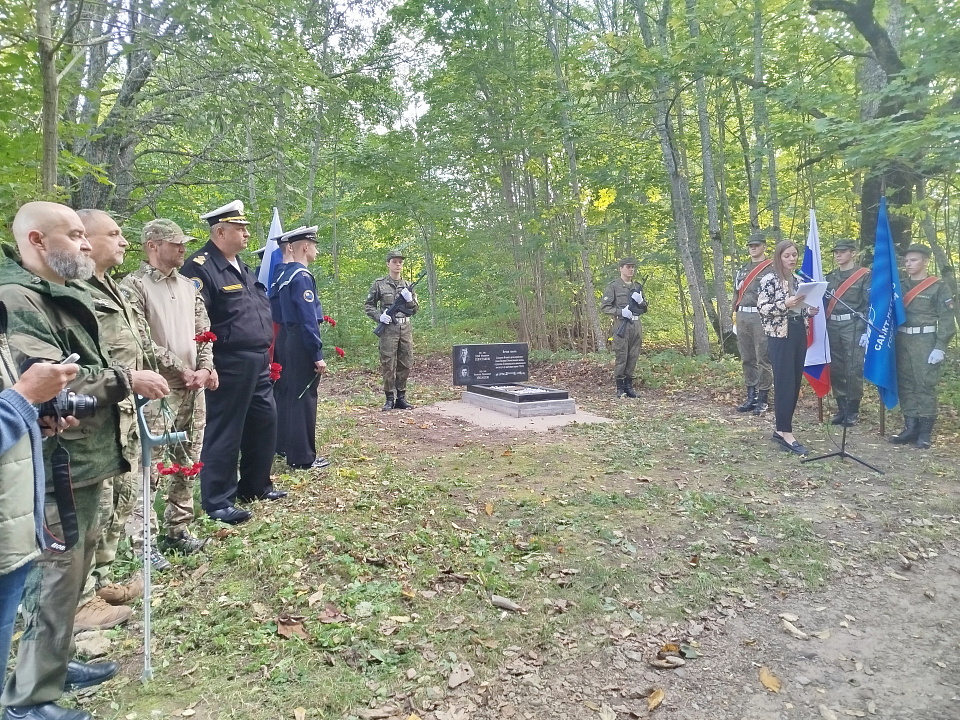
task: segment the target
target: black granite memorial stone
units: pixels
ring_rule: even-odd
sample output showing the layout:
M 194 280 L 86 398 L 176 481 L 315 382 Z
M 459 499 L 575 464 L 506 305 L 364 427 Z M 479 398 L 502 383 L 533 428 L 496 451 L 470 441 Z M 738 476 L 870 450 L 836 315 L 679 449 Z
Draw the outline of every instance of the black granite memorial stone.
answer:
M 455 385 L 506 385 L 526 381 L 529 377 L 529 346 L 525 343 L 499 343 L 495 344 L 474 344 L 453 346 L 452 354 L 453 366 L 453 381 Z

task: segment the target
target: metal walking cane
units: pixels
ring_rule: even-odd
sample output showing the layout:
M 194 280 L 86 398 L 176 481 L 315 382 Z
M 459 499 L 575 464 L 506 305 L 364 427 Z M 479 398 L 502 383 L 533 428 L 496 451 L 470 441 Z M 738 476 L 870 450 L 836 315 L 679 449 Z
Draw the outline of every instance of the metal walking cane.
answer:
M 155 447 L 188 441 L 186 433 L 181 431 L 171 433 L 167 432 L 158 436 L 152 434 L 146 421 L 144 409 L 150 401 L 138 395 L 136 399 L 137 412 L 141 443 L 141 465 L 143 526 L 144 640 L 144 669 L 141 680 L 145 683 L 153 678 L 151 662 L 151 567 L 150 553 L 152 548 L 150 525 L 150 509 L 153 498 L 151 482 L 152 449 Z

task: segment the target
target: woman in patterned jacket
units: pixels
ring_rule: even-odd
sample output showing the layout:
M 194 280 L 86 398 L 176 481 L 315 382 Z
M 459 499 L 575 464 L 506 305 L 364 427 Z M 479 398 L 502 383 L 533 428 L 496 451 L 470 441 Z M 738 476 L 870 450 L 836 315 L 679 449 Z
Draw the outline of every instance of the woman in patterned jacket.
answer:
M 758 296 L 758 310 L 767 339 L 774 380 L 775 430 L 770 438 L 779 443 L 782 449 L 801 455 L 807 454 L 808 450 L 795 439 L 792 432 L 792 420 L 798 399 L 806 352 L 808 318 L 817 314 L 820 308 L 803 306 L 803 296 L 796 294 L 798 281 L 794 273 L 797 266 L 799 254 L 797 244 L 785 239 L 777 244 L 772 260 L 773 271 L 761 278 Z

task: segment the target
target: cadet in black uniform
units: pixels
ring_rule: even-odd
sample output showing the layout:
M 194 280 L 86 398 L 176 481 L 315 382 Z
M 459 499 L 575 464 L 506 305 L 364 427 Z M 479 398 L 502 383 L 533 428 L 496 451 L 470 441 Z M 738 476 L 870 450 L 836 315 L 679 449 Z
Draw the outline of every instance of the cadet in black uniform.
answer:
M 328 460 L 316 454 L 316 431 L 319 376 L 327 372 L 319 329 L 323 319 L 323 312 L 317 293 L 316 281 L 306 267 L 315 260 L 317 253 L 317 226 L 300 228 L 282 235 L 279 241 L 286 257 L 289 248 L 290 260 L 277 275 L 272 291 L 279 297 L 281 319 L 284 331 L 283 355 L 285 364 L 283 369 L 284 391 L 278 402 L 278 416 L 282 417 L 286 435 L 283 441 L 288 466 L 296 469 L 321 468 L 330 465 Z
M 276 442 L 276 410 L 269 375 L 268 351 L 273 335 L 270 307 L 265 291 L 251 271 L 237 256 L 246 246 L 249 235 L 242 201 L 235 201 L 201 216 L 210 224 L 210 239 L 204 247 L 188 259 L 181 272 L 194 281 L 205 303 L 216 340 L 213 345 L 214 361 L 220 380 L 219 389 L 207 392 L 207 422 L 201 460 L 204 464 L 200 474 L 203 509 L 213 518 L 232 525 L 250 519 L 251 512 L 234 507 L 236 499 L 278 499 L 287 493 L 273 489 L 269 476 Z

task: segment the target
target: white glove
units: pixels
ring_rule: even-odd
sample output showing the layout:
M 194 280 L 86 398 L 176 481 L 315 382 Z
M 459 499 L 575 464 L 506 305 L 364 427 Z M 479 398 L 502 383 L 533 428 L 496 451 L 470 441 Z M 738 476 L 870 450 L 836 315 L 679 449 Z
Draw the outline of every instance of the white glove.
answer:
M 621 314 L 623 318 L 631 320 L 635 317 L 634 313 L 627 307 L 625 307 L 621 310 Z
M 413 296 L 409 289 L 405 287 L 400 290 L 400 294 L 404 301 L 409 303 L 413 301 Z
M 944 360 L 945 356 L 943 351 L 935 348 L 931 352 L 928 358 L 928 363 L 936 365 L 940 363 Z
M 868 344 L 868 335 L 870 335 L 866 332 L 862 334 L 859 340 L 859 346 L 863 348 L 867 348 Z
M 644 302 L 644 297 L 641 292 L 636 291 L 632 293 L 631 297 L 636 303 L 640 304 Z
M 379 317 L 379 321 L 385 324 L 392 324 L 393 319 L 387 312 L 383 312 Z

